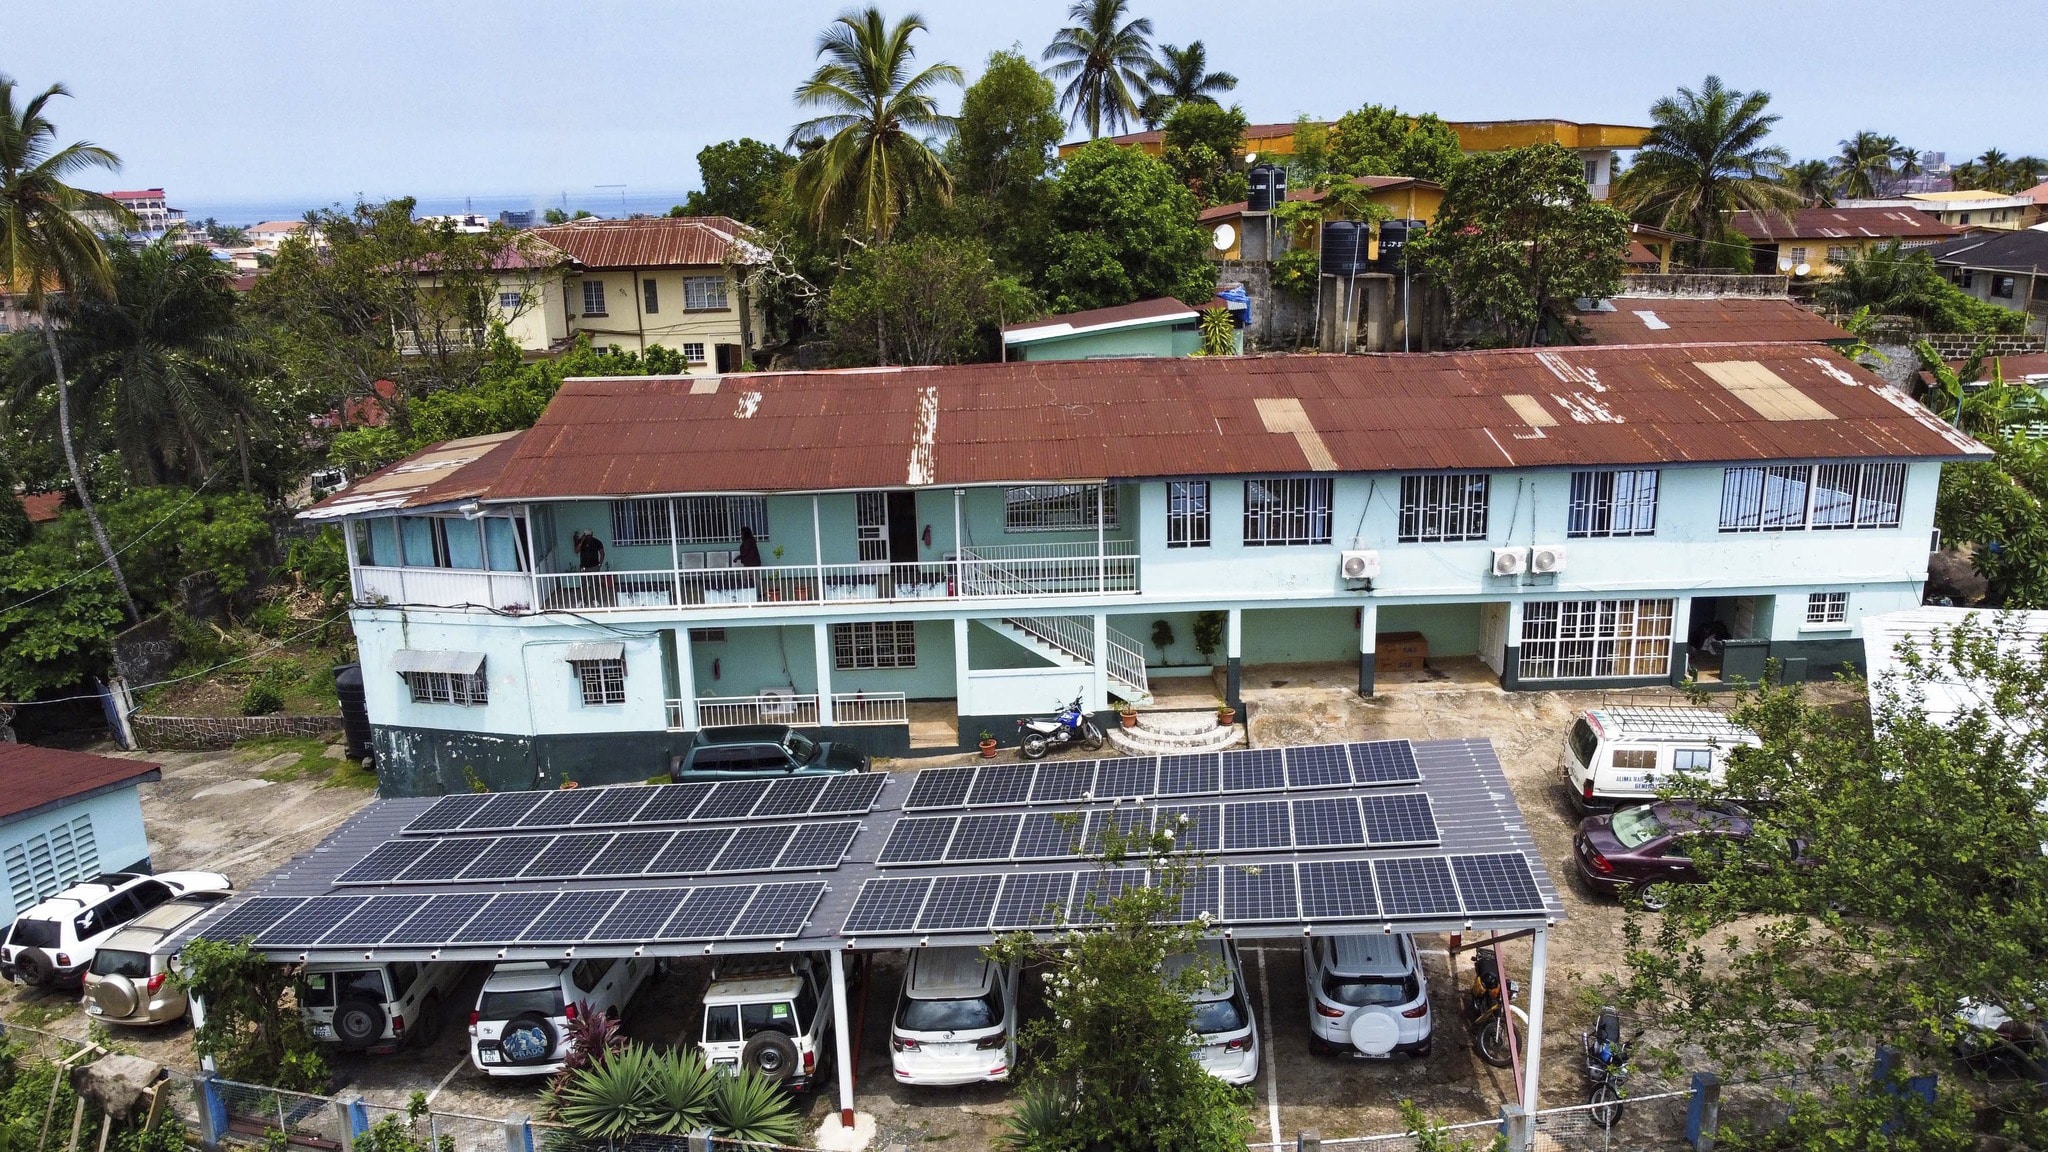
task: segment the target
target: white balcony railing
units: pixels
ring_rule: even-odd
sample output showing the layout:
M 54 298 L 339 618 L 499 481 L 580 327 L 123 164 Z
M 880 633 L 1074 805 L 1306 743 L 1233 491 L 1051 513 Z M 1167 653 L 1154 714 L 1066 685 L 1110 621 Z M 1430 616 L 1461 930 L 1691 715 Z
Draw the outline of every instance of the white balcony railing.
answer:
M 833 721 L 836 725 L 855 726 L 872 726 L 908 724 L 907 696 L 902 692 L 856 693 L 833 693 L 832 698 Z
M 498 611 L 530 611 L 536 587 L 530 574 L 514 572 L 491 572 L 418 567 L 359 566 L 355 570 L 357 599 L 362 602 L 445 607 L 487 607 Z
M 675 699 L 666 700 L 668 725 L 672 730 L 684 727 L 686 708 L 694 706 L 698 728 L 755 724 L 785 724 L 795 726 L 818 726 L 821 722 L 818 694 L 765 693 L 752 696 L 699 698 L 694 701 Z M 832 724 L 850 726 L 882 726 L 908 723 L 907 697 L 902 692 L 849 692 L 831 694 Z

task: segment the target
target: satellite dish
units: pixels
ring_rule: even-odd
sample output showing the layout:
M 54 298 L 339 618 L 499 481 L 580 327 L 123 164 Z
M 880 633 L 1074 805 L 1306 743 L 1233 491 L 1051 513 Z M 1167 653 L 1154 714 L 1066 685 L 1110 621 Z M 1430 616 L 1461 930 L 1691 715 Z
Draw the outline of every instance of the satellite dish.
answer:
M 1804 277 L 1810 273 L 1811 269 L 1809 264 L 1803 263 L 1799 263 L 1793 270 L 1795 276 Z
M 1258 155 L 1256 152 L 1246 152 L 1244 160 L 1247 165 L 1257 162 Z
M 1218 251 L 1227 251 L 1236 242 L 1237 234 L 1236 230 L 1230 223 L 1217 224 L 1212 233 L 1212 245 Z
M 1777 263 L 1778 268 L 1780 272 L 1790 273 L 1794 267 L 1794 262 L 1788 257 L 1781 257 Z

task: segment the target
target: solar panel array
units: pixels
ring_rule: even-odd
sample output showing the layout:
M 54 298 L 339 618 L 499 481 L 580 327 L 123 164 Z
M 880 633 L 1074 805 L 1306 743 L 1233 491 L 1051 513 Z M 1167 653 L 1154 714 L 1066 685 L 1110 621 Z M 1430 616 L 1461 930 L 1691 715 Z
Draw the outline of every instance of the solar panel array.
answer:
M 338 885 L 457 883 L 582 879 L 628 879 L 762 871 L 807 871 L 837 867 L 860 827 L 854 820 L 819 823 L 586 832 L 492 837 L 452 837 L 436 841 L 415 837 L 386 841 L 336 878 Z
M 818 775 L 647 786 L 627 785 L 601 788 L 452 795 L 444 797 L 403 829 L 410 836 L 443 836 L 447 834 L 715 822 L 770 818 L 857 816 L 869 813 L 890 777 L 884 773 L 865 772 L 831 776 Z
M 909 811 L 1211 795 L 1418 783 L 1422 778 L 1409 740 L 1392 740 L 1285 748 L 1242 749 L 1213 753 L 929 769 L 919 772 L 903 807 Z

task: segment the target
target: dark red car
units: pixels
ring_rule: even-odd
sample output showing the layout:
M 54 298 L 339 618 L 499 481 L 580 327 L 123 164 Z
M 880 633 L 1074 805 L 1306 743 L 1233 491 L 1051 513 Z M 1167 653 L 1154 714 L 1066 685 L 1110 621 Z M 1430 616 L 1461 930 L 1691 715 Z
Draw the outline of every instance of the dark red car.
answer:
M 1574 840 L 1575 861 L 1580 878 L 1595 891 L 1619 897 L 1625 893 L 1636 893 L 1648 908 L 1662 907 L 1664 901 L 1657 885 L 1701 882 L 1692 861 L 1705 837 L 1749 838 L 1753 829 L 1747 813 L 1737 806 L 1684 800 L 1667 800 L 1582 819 Z

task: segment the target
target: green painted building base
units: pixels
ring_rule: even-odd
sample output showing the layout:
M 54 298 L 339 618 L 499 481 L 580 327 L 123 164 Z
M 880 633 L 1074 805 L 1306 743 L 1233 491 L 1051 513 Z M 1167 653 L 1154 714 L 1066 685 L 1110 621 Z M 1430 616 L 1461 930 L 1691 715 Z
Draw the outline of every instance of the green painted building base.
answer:
M 1359 654 L 1359 694 L 1363 697 L 1374 696 L 1376 671 L 1376 653 L 1365 652 Z

